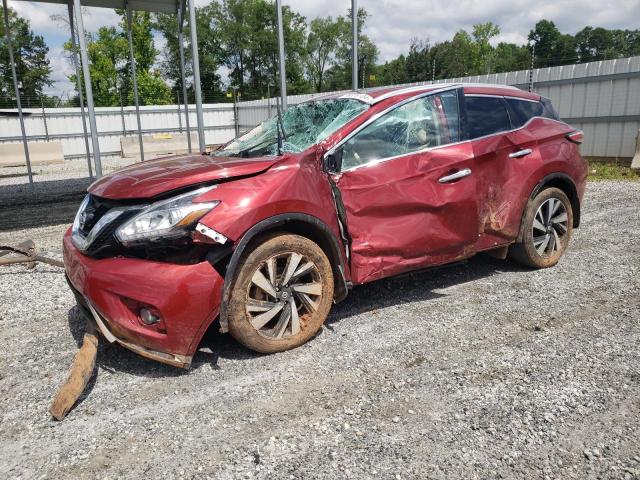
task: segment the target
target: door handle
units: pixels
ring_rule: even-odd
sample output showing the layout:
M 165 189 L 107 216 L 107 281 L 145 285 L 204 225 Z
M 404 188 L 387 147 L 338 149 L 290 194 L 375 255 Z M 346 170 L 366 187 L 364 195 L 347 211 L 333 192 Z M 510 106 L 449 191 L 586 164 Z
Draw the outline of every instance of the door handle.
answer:
M 438 179 L 439 183 L 446 183 L 454 181 L 465 177 L 471 175 L 471 169 L 467 168 L 464 169 L 449 175 L 444 176 Z
M 509 157 L 512 158 L 518 158 L 526 156 L 532 153 L 532 149 L 525 149 L 509 154 Z

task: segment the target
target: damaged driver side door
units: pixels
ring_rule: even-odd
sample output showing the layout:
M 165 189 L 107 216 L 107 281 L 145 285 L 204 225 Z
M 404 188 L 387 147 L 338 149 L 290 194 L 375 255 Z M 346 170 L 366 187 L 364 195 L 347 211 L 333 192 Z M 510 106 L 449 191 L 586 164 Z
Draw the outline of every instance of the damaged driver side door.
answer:
M 338 200 L 342 202 L 343 217 L 350 247 L 350 265 L 354 283 L 363 283 L 417 268 L 443 263 L 470 256 L 478 236 L 478 214 L 473 153 L 468 141 L 460 144 L 459 91 L 455 89 L 435 94 L 428 94 L 402 102 L 363 124 L 332 153 L 337 159 L 338 173 L 331 173 L 332 181 L 339 191 Z

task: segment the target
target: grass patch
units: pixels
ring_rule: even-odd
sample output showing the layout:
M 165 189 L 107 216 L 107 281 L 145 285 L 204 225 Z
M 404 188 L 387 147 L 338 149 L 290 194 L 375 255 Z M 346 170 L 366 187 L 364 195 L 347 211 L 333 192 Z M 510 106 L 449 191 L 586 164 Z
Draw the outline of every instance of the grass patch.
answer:
M 640 173 L 633 171 L 630 167 L 622 166 L 617 164 L 597 162 L 589 162 L 588 181 L 615 180 L 640 181 Z

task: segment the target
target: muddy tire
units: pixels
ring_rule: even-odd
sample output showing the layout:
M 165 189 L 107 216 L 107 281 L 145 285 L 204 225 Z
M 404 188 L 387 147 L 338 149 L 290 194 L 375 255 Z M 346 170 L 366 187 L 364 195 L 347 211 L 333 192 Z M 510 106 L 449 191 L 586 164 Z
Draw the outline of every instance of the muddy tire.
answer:
M 571 202 L 564 192 L 556 188 L 548 188 L 543 190 L 535 197 L 528 202 L 523 217 L 523 233 L 521 242 L 513 244 L 510 249 L 510 257 L 520 264 L 535 268 L 545 268 L 553 266 L 557 263 L 567 249 L 573 230 L 573 215 Z
M 291 234 L 279 234 L 266 237 L 256 243 L 241 261 L 232 288 L 228 311 L 229 331 L 234 338 L 250 349 L 264 353 L 271 353 L 292 349 L 305 343 L 319 331 L 331 308 L 334 287 L 332 267 L 327 257 L 319 246 L 307 238 Z

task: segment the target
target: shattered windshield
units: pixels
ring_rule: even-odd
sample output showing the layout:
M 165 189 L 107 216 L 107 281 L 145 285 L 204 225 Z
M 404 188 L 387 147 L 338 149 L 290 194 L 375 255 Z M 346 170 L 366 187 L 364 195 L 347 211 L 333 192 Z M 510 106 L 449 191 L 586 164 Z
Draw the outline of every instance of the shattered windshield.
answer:
M 301 152 L 311 146 L 322 141 L 346 123 L 367 109 L 368 105 L 360 101 L 352 99 L 326 99 L 299 104 L 291 107 L 282 115 L 282 126 L 281 130 L 282 152 Z M 213 153 L 216 156 L 227 156 L 247 158 L 278 154 L 278 120 L 276 116 L 267 120 L 250 131 L 227 144 L 224 148 Z

